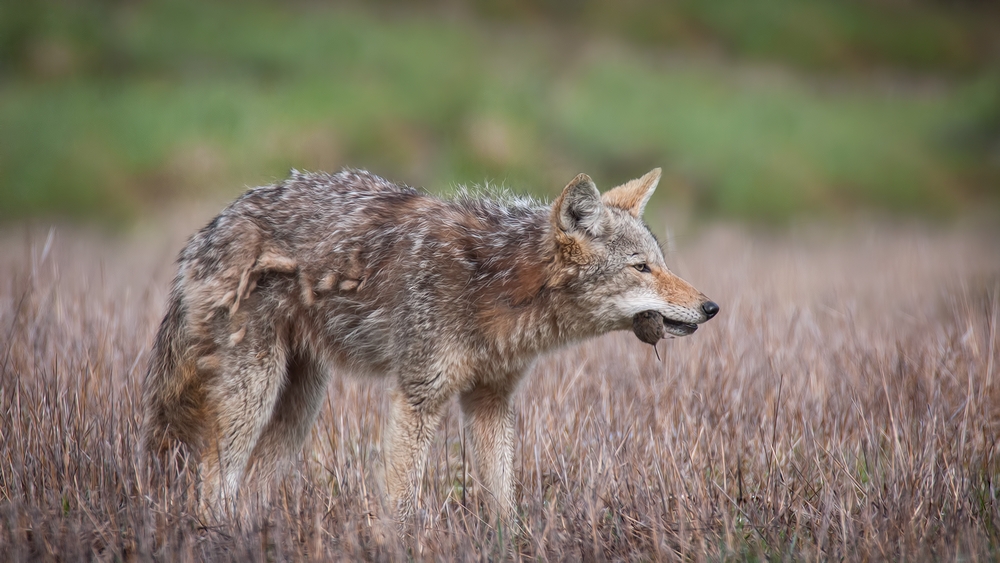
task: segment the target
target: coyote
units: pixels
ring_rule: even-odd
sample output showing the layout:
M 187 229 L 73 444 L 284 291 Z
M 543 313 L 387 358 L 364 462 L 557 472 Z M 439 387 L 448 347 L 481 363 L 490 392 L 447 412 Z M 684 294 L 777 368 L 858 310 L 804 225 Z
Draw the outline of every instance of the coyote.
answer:
M 657 169 L 601 195 L 588 175 L 574 177 L 550 206 L 523 197 L 477 197 L 466 193 L 444 200 L 354 169 L 331 174 L 292 172 L 289 180 L 249 190 L 192 237 L 181 252 L 165 315 L 155 339 L 144 386 L 143 447 L 154 462 L 168 463 L 172 452 L 187 451 L 203 470 L 203 497 L 231 500 L 243 481 L 271 476 L 280 462 L 302 448 L 320 407 L 333 368 L 394 379 L 385 447 L 386 485 L 392 509 L 401 520 L 412 515 L 426 451 L 449 399 L 458 394 L 479 478 L 490 493 L 492 514 L 507 523 L 515 516 L 513 473 L 514 417 L 512 395 L 526 371 L 541 353 L 614 330 L 631 330 L 651 344 L 667 335 L 686 336 L 717 313 L 720 307 L 667 269 L 661 248 L 640 217 L 661 176 Z

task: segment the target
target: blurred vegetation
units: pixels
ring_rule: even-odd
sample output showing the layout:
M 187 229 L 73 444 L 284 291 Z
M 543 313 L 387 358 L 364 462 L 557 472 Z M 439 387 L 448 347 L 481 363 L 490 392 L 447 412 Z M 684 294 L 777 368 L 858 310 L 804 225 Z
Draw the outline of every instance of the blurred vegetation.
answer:
M 990 3 L 942 4 L 869 0 L 767 0 L 572 2 L 567 0 L 414 4 L 386 0 L 362 5 L 263 2 L 0 0 L 0 220 L 49 215 L 124 220 L 173 200 L 211 193 L 229 194 L 286 176 L 289 168 L 334 170 L 343 166 L 366 167 L 395 180 L 441 192 L 459 183 L 496 182 L 549 197 L 577 172 L 588 171 L 603 188 L 662 165 L 666 178 L 656 201 L 706 214 L 769 221 L 805 214 L 837 214 L 870 208 L 908 214 L 945 215 L 1000 200 L 1000 83 L 996 9 Z

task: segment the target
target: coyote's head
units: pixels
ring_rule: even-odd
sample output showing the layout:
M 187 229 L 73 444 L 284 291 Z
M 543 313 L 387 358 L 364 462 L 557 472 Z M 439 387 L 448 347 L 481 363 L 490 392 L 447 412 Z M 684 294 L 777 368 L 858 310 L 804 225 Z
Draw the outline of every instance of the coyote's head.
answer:
M 644 176 L 614 188 L 601 195 L 589 176 L 580 174 L 566 186 L 553 205 L 552 222 L 560 259 L 569 278 L 566 282 L 576 288 L 576 299 L 586 320 L 600 332 L 635 328 L 637 336 L 648 342 L 666 335 L 683 336 L 693 333 L 698 325 L 718 314 L 719 307 L 691 285 L 668 270 L 661 247 L 642 219 L 642 213 L 660 178 L 661 170 L 655 169 Z M 653 330 L 640 328 L 641 323 L 650 323 L 652 318 L 657 324 Z M 662 317 L 663 329 L 657 325 Z

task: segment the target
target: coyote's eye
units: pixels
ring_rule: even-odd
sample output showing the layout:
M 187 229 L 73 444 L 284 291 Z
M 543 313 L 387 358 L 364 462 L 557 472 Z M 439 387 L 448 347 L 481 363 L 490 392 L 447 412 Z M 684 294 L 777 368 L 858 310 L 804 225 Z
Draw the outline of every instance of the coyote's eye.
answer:
M 633 267 L 634 268 L 638 271 L 642 273 L 651 273 L 650 269 L 646 263 L 641 263 L 639 264 L 634 264 Z

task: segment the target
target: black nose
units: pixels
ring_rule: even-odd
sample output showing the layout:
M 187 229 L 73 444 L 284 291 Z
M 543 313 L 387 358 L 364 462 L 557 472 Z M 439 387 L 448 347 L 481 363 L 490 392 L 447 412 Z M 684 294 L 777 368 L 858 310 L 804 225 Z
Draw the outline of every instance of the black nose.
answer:
M 719 306 L 715 302 L 711 301 L 707 301 L 702 305 L 702 309 L 708 318 L 709 319 L 713 318 L 719 311 Z

